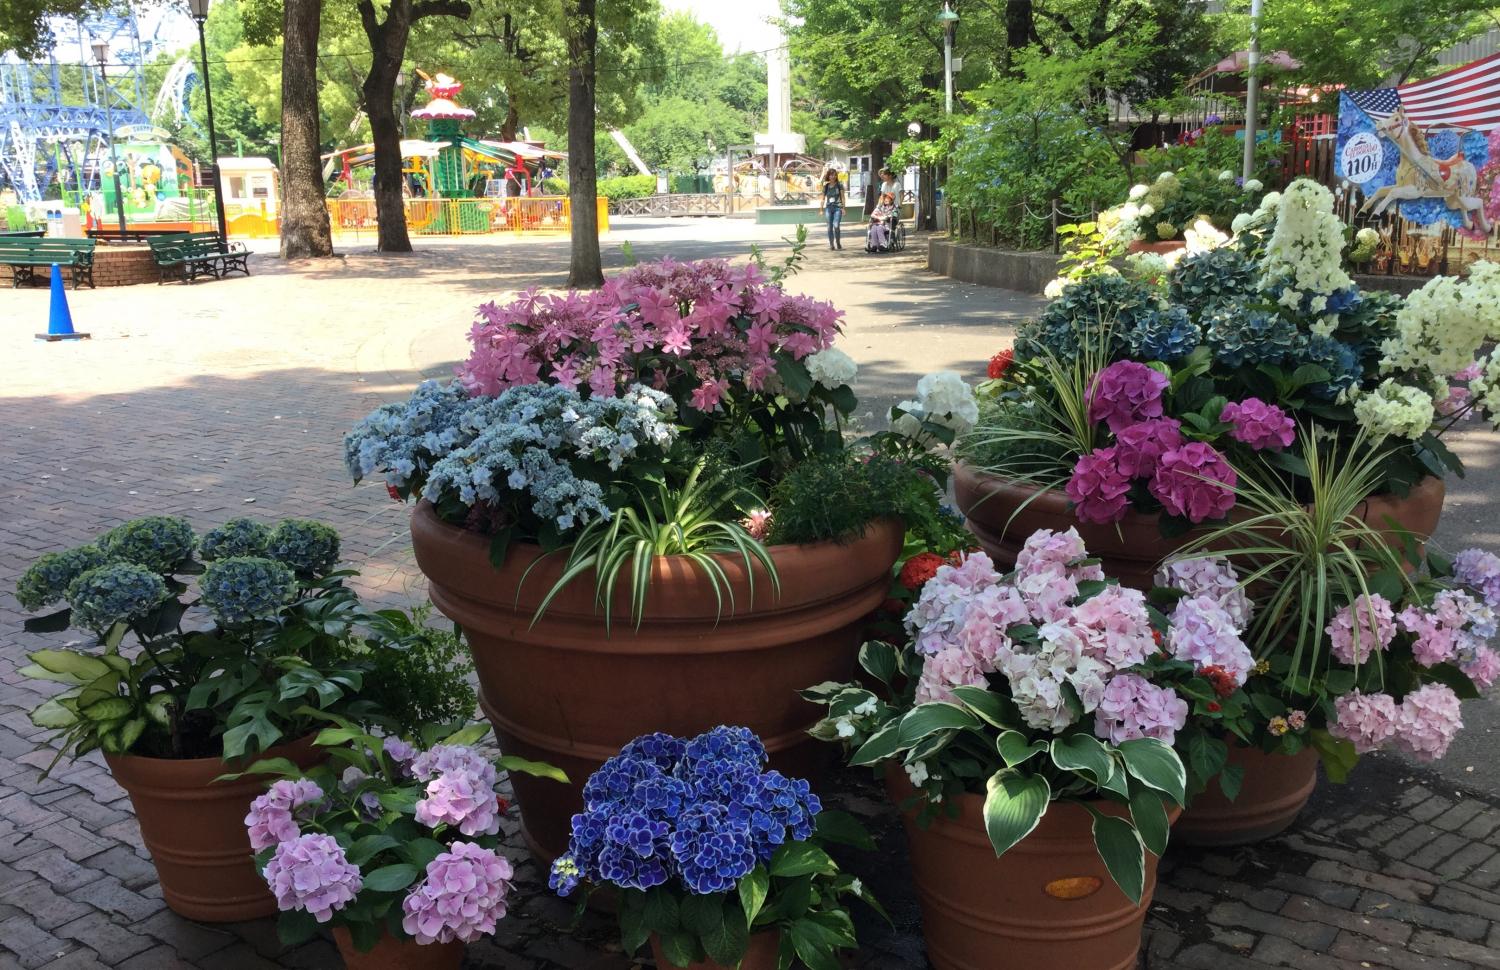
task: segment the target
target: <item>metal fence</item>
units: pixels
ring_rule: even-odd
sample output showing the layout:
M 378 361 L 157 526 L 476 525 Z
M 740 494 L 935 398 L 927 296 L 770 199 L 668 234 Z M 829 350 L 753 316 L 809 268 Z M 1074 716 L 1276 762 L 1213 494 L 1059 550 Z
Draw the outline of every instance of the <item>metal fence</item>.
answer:
M 565 233 L 571 231 L 571 202 L 566 196 L 514 198 L 406 199 L 404 203 L 408 229 L 412 234 L 429 236 L 480 235 L 499 233 Z M 332 228 L 335 233 L 359 233 L 376 231 L 378 222 L 374 199 L 339 199 L 327 201 Z M 597 201 L 597 215 L 600 232 L 608 229 L 608 200 L 600 197 Z

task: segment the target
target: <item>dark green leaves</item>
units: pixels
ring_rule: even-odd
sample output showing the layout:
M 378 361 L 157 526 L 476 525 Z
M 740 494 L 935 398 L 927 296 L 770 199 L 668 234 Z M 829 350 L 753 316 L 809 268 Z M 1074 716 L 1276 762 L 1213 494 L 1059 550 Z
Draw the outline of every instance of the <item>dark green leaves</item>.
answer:
M 933 702 L 916 706 L 906 714 L 900 722 L 899 739 L 901 746 L 908 747 L 941 730 L 971 728 L 979 725 L 981 720 L 977 716 L 956 705 L 943 702 Z
M 396 892 L 406 889 L 417 877 L 419 873 L 415 866 L 403 863 L 399 863 L 377 869 L 365 876 L 363 882 L 365 889 L 380 892 Z
M 1122 742 L 1117 749 L 1124 759 L 1127 770 L 1132 777 L 1170 797 L 1175 804 L 1182 805 L 1185 800 L 1186 773 L 1183 764 L 1171 747 L 1154 738 L 1144 738 Z
M 1093 836 L 1099 853 L 1116 884 L 1133 903 L 1139 902 L 1144 886 L 1144 849 L 1140 836 L 1130 822 L 1118 817 L 1102 813 L 1086 805 L 1093 816 Z

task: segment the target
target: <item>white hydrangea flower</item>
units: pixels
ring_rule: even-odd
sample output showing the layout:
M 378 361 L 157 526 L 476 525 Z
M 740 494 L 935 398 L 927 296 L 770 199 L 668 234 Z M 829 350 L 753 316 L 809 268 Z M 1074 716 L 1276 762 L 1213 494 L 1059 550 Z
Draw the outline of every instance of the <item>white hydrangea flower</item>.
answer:
M 1061 296 L 1067 287 L 1073 284 L 1075 281 L 1069 278 L 1063 277 L 1056 277 L 1044 287 L 1043 295 L 1049 299 L 1055 299 Z
M 1500 338 L 1500 265 L 1482 260 L 1472 266 L 1466 280 L 1445 276 L 1436 277 L 1407 298 L 1397 314 L 1395 335 L 1382 343 L 1382 372 L 1416 371 L 1444 377 L 1458 372 L 1471 363 L 1483 343 Z
M 1435 407 L 1432 395 L 1418 388 L 1399 384 L 1387 378 L 1372 392 L 1361 394 L 1355 399 L 1353 407 L 1356 420 L 1377 439 L 1389 436 L 1417 439 L 1429 430 L 1435 418 Z
M 1262 264 L 1262 286 L 1267 288 L 1280 285 L 1315 296 L 1324 296 L 1352 286 L 1353 281 L 1342 268 L 1343 224 L 1334 213 L 1334 199 L 1328 188 L 1304 178 L 1293 181 L 1279 201 L 1275 228 L 1271 235 Z M 1290 307 L 1296 305 L 1283 300 L 1283 304 Z
M 835 348 L 829 348 L 807 357 L 805 363 L 812 380 L 826 388 L 832 389 L 852 383 L 858 372 L 857 364 L 844 352 Z
M 1141 184 L 1136 184 L 1131 187 L 1129 191 L 1128 198 L 1132 201 L 1137 201 L 1146 195 L 1149 190 L 1148 186 Z
M 920 379 L 917 386 L 917 392 L 922 411 L 929 421 L 946 426 L 960 433 L 966 432 L 973 427 L 979 417 L 977 401 L 973 390 L 956 371 L 939 371 L 927 375 Z
M 1164 171 L 1158 175 L 1157 182 L 1163 183 L 1168 182 L 1175 181 L 1176 177 L 1175 173 L 1171 171 Z
M 1252 178 L 1245 181 L 1243 188 L 1248 192 L 1254 193 L 1259 192 L 1264 188 L 1263 183 L 1257 179 Z
M 1156 211 L 1155 206 L 1150 203 L 1144 203 L 1139 208 L 1139 214 L 1140 218 L 1148 218 L 1154 215 Z
M 1205 252 L 1218 248 L 1228 242 L 1230 237 L 1216 228 L 1208 219 L 1198 218 L 1190 227 L 1183 232 L 1184 239 L 1188 252 L 1194 254 Z
M 1248 213 L 1239 213 L 1233 219 L 1231 223 L 1231 233 L 1238 236 L 1252 221 L 1254 217 Z
M 1218 175 L 1218 180 L 1222 182 L 1229 182 L 1234 180 L 1235 176 L 1233 172 L 1229 170 L 1223 170 Z

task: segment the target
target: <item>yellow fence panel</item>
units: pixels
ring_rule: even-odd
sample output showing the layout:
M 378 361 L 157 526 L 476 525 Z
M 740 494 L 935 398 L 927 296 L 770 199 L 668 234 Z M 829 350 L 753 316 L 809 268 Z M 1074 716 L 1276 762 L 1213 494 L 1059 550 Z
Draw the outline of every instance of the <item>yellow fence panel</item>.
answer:
M 480 235 L 496 233 L 568 233 L 571 228 L 571 208 L 569 198 L 560 196 L 510 198 L 406 199 L 404 203 L 409 232 L 418 235 Z M 339 233 L 373 231 L 378 223 L 373 199 L 329 199 L 327 204 L 333 231 Z M 596 211 L 600 232 L 608 229 L 608 199 L 598 198 Z

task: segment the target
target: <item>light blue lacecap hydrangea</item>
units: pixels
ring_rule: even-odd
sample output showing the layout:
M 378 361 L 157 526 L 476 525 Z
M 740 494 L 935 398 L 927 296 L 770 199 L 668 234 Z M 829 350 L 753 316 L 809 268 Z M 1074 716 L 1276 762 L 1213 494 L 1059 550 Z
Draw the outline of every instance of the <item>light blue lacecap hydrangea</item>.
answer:
M 207 561 L 239 556 L 258 556 L 264 554 L 271 532 L 269 527 L 252 519 L 240 517 L 228 521 L 204 534 L 200 544 L 200 556 Z
M 382 406 L 360 421 L 345 437 L 345 462 L 351 477 L 357 482 L 378 471 L 384 472 L 387 485 L 407 487 L 448 451 L 468 443 L 477 431 L 461 429 L 460 421 L 478 403 L 456 382 L 425 381 L 421 384 L 407 401 Z
M 227 558 L 210 563 L 199 580 L 202 603 L 221 625 L 237 625 L 256 620 L 272 620 L 295 598 L 297 589 L 296 577 L 284 563 L 261 557 L 245 556 Z
M 142 619 L 169 597 L 168 589 L 161 575 L 148 567 L 131 562 L 115 561 L 87 570 L 72 581 L 67 591 L 67 601 L 72 610 L 71 622 L 74 626 L 90 630 L 102 635 L 117 622 Z
M 189 523 L 178 517 L 154 515 L 128 521 L 105 533 L 97 542 L 100 549 L 110 557 L 138 564 L 162 575 L 169 575 L 182 566 L 191 555 L 196 545 L 196 537 Z
M 271 532 L 265 545 L 265 556 L 288 565 L 301 579 L 315 579 L 326 575 L 339 560 L 340 540 L 337 532 L 329 526 L 312 520 L 289 519 L 280 523 Z
M 84 572 L 111 561 L 109 557 L 94 545 L 85 545 L 71 549 L 43 554 L 25 571 L 17 582 L 16 597 L 23 608 L 31 612 L 59 602 L 65 598 L 69 585 Z

